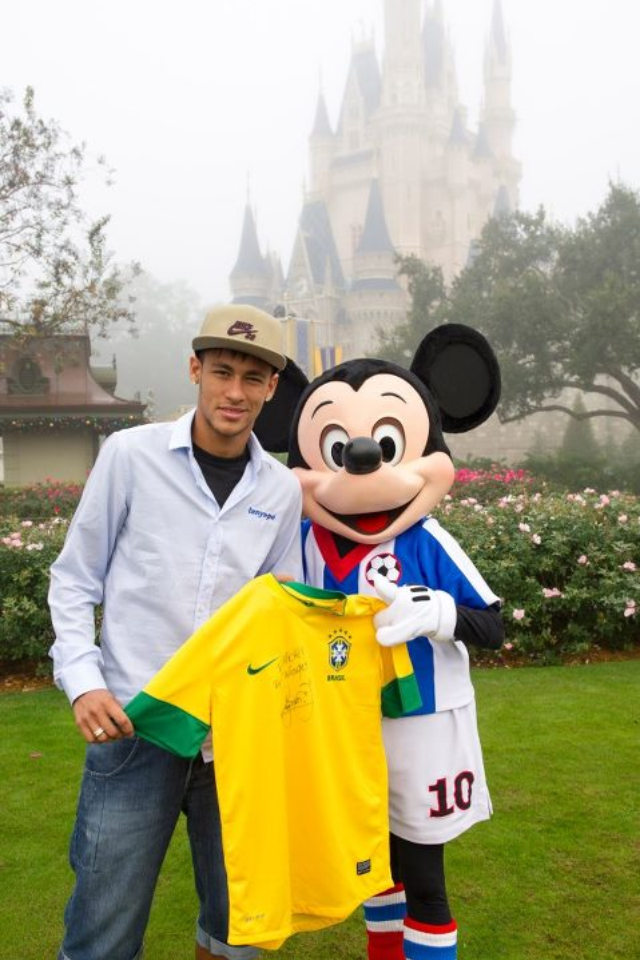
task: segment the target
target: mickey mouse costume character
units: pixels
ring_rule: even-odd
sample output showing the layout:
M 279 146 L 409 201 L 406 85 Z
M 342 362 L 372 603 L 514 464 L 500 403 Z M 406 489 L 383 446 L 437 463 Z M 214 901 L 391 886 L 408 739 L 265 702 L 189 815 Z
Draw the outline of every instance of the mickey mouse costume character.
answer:
M 444 844 L 492 813 L 484 771 L 466 643 L 498 649 L 504 638 L 499 601 L 457 542 L 429 515 L 451 488 L 455 470 L 442 432 L 465 432 L 484 422 L 496 408 L 501 387 L 497 360 L 485 338 L 467 326 L 452 324 L 433 329 L 420 343 L 409 371 L 384 360 L 361 359 L 344 362 L 310 382 L 291 364 L 273 404 L 257 423 L 255 430 L 270 450 L 289 450 L 289 463 L 303 486 L 305 577 L 311 585 L 350 593 L 377 594 L 389 605 L 374 618 L 378 642 L 387 646 L 406 641 L 420 688 L 423 706 L 402 717 L 382 720 L 390 783 L 390 836 L 392 873 L 396 886 L 365 903 L 369 960 L 455 960 L 458 929 L 448 906 L 444 868 Z

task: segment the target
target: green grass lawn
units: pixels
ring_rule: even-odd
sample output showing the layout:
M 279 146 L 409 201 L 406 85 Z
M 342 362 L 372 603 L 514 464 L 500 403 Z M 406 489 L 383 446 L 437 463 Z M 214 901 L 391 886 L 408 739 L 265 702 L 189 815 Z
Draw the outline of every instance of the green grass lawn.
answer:
M 450 900 L 459 926 L 459 957 L 464 960 L 624 960 L 640 956 L 639 809 L 640 660 L 605 664 L 537 669 L 474 671 L 485 759 L 495 812 L 493 820 L 479 825 L 447 847 Z M 62 913 L 72 880 L 67 851 L 84 749 L 63 696 L 53 689 L 0 696 L 0 960 L 36 960 L 55 956 L 62 932 Z M 192 957 L 195 907 L 185 829 L 181 824 L 163 868 L 147 939 L 148 960 L 179 960 Z M 319 933 L 294 936 L 277 955 L 284 960 L 362 960 L 367 956 L 360 913 L 342 924 Z

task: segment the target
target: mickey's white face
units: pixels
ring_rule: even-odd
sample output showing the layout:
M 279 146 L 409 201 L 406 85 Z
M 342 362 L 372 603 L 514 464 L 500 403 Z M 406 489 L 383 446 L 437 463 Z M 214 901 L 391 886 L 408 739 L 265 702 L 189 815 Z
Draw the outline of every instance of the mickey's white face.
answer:
M 326 529 L 360 543 L 377 543 L 397 535 L 430 512 L 452 487 L 454 470 L 451 459 L 440 451 L 424 457 L 430 429 L 429 417 L 423 399 L 410 383 L 395 374 L 372 375 L 357 391 L 343 381 L 326 382 L 310 395 L 300 416 L 298 427 L 298 445 L 307 468 L 294 468 L 302 487 L 305 514 Z

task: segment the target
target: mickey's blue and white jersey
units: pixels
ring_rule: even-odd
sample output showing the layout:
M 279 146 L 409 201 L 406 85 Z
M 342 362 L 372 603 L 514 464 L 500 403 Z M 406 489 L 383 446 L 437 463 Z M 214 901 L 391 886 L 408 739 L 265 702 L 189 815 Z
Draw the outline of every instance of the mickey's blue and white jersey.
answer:
M 456 540 L 432 517 L 427 517 L 395 538 L 372 546 L 358 544 L 344 557 L 340 556 L 331 532 L 308 521 L 303 522 L 303 556 L 306 582 L 314 586 L 348 593 L 375 594 L 370 578 L 375 570 L 398 585 L 419 584 L 450 593 L 457 604 L 477 609 L 484 609 L 500 602 Z M 475 699 L 469 672 L 469 657 L 465 645 L 460 642 L 432 642 L 427 638 L 421 637 L 409 642 L 408 647 L 422 699 L 422 707 L 408 715 L 436 713 L 465 705 Z

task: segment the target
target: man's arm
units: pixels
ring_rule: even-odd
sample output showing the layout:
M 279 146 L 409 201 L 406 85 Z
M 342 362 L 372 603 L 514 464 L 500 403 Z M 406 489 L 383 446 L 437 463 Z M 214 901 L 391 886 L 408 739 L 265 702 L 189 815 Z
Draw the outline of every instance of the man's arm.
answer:
M 126 519 L 127 508 L 125 465 L 115 437 L 105 443 L 87 482 L 82 498 L 69 528 L 64 547 L 51 569 L 49 605 L 56 638 L 50 652 L 54 665 L 54 681 L 64 691 L 72 704 L 78 728 L 88 742 L 120 736 L 132 731 L 130 722 L 113 696 L 108 692 L 102 673 L 102 655 L 95 642 L 95 607 L 103 601 L 104 582 L 118 534 Z

